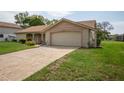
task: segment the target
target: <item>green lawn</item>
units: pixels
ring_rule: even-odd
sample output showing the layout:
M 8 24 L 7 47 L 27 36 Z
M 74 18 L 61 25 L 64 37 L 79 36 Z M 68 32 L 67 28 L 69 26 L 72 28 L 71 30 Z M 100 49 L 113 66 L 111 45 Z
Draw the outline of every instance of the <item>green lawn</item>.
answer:
M 35 47 L 33 46 L 26 46 L 26 45 L 14 42 L 2 42 L 1 40 L 0 45 L 0 55 L 3 54 L 4 54 L 17 51 L 27 49 Z
M 24 80 L 124 80 L 124 42 L 104 41 L 106 42 L 101 43 L 103 48 L 91 49 L 79 49 L 71 53 L 56 61 L 39 71 Z

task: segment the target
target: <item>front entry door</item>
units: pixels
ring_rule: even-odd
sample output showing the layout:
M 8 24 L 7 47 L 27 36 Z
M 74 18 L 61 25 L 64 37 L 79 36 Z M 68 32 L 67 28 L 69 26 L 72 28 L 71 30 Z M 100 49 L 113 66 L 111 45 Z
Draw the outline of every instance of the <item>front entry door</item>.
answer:
M 41 34 L 36 34 L 34 35 L 34 39 L 36 43 L 37 44 L 41 44 L 42 40 L 41 39 Z

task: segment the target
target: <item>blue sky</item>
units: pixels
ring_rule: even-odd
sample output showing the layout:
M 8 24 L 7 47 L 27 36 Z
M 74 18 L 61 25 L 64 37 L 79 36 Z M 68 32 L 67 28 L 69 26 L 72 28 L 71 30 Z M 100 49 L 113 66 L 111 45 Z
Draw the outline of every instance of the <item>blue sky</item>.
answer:
M 69 12 L 67 15 L 65 14 L 66 15 L 65 18 L 69 18 L 69 19 L 77 21 L 84 20 L 88 20 L 92 19 L 90 20 L 94 19 L 98 21 L 109 21 L 113 22 L 120 21 L 124 21 L 124 12 L 103 12 L 105 11 L 101 12 L 97 11 L 96 12 L 90 11 L 89 12 L 85 11 L 72 11 L 74 12 Z M 54 16 L 50 16 L 45 12 L 42 14 L 46 16 L 49 18 L 56 18 L 56 14 L 55 16 L 53 15 Z M 60 16 L 62 15 L 58 16 L 58 18 L 62 17 Z
M 59 19 L 65 17 L 63 18 L 67 18 L 74 21 L 89 20 L 96 20 L 97 22 L 108 21 L 114 26 L 114 30 L 111 31 L 112 34 L 120 34 L 124 33 L 124 12 L 118 11 L 108 11 L 110 12 L 102 11 L 103 12 L 99 11 L 30 11 L 29 14 L 31 15 L 35 14 L 42 15 L 45 17 L 50 18 L 48 19 L 52 19 L 54 18 Z M 6 11 L 4 12 L 0 12 L 0 21 L 11 22 L 13 22 L 13 24 L 15 20 L 14 19 L 14 15 L 20 12 L 21 11 Z

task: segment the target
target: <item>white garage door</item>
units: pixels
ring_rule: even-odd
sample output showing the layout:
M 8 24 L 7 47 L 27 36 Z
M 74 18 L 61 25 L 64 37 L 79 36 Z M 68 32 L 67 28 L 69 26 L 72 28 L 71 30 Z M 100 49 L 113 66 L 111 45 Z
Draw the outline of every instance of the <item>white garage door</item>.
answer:
M 68 32 L 63 31 L 65 32 L 60 32 L 52 33 L 51 36 L 51 43 L 52 45 L 56 45 L 69 46 L 81 46 L 81 32 L 72 32 L 66 31 Z

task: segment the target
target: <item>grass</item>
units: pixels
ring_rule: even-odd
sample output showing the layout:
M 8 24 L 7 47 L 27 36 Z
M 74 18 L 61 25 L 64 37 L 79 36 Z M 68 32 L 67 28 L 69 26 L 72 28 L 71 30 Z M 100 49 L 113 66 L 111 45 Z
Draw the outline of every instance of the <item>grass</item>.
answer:
M 26 45 L 14 42 L 3 42 L 5 41 L 2 42 L 1 40 L 0 45 L 0 55 L 13 52 L 26 49 L 33 48 L 35 46 L 26 46 Z
M 38 80 L 36 81 L 42 80 L 40 81 L 47 80 L 69 80 L 67 81 L 74 80 L 80 81 L 87 80 L 93 80 L 91 81 L 100 80 L 110 80 L 114 81 L 119 80 L 124 80 L 124 42 L 106 41 L 102 43 L 102 47 L 104 48 L 90 49 L 84 49 L 82 48 L 75 51 L 57 60 L 46 67 L 37 72 L 24 80 Z

